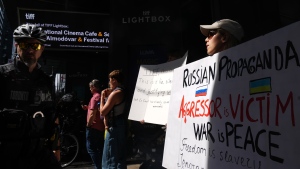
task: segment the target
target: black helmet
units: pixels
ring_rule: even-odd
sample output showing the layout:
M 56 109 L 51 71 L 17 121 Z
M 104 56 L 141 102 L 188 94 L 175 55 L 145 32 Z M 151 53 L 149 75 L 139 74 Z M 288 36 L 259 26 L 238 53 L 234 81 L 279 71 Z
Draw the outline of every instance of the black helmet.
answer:
M 57 109 L 58 113 L 61 113 L 65 115 L 72 115 L 80 113 L 81 109 L 82 110 L 80 102 L 77 98 L 76 95 L 72 94 L 73 93 L 69 93 L 64 95 L 63 95 L 59 101 L 58 100 Z
M 47 35 L 46 34 L 42 29 L 41 27 L 38 27 L 34 24 L 27 24 L 29 23 L 21 25 L 14 30 L 13 36 L 16 41 L 23 38 L 32 38 L 37 39 L 43 43 L 46 42 Z

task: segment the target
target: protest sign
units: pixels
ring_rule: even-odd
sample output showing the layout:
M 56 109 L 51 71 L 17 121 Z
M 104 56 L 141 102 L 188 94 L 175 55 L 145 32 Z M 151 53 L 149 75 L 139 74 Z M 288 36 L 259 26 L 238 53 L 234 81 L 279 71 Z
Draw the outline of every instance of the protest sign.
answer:
M 135 88 L 131 106 L 129 115 L 128 119 L 136 121 L 144 120 L 144 122 L 164 125 L 167 123 L 169 106 L 169 102 L 171 94 L 172 81 L 173 77 L 173 72 L 175 68 L 185 65 L 187 57 L 187 52 L 182 58 L 169 62 L 161 64 L 155 65 L 141 65 L 140 68 Z
M 171 94 L 163 161 L 163 166 L 169 169 L 249 169 L 297 169 L 300 165 L 299 155 L 300 129 L 300 78 L 298 74 L 300 70 L 300 31 L 300 21 L 288 26 L 211 56 L 199 60 L 175 69 Z

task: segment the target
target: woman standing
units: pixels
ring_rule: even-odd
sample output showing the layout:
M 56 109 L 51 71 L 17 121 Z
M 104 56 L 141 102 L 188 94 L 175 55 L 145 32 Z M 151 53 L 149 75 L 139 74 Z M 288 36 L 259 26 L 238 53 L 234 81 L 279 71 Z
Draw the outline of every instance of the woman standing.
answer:
M 109 88 L 105 89 L 101 92 L 100 113 L 101 116 L 105 116 L 106 134 L 104 145 L 103 155 L 102 160 L 102 169 L 127 169 L 126 162 L 126 143 L 127 121 L 127 113 L 124 112 L 125 106 L 125 95 L 122 84 L 124 79 L 123 74 L 120 70 L 113 70 L 109 75 Z
M 212 25 L 200 25 L 200 30 L 202 34 L 206 37 L 205 39 L 207 50 L 207 54 L 210 56 L 214 55 L 214 54 L 222 51 L 240 44 L 244 36 L 244 31 L 241 25 L 237 22 L 233 20 L 229 19 L 223 19 L 213 23 Z

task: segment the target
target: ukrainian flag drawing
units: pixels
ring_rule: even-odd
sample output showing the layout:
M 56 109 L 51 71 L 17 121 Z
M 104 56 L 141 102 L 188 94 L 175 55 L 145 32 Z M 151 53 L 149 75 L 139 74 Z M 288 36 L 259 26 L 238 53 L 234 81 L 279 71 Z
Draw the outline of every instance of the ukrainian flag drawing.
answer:
M 196 89 L 195 97 L 202 96 L 206 96 L 207 94 L 207 87 L 208 89 L 207 85 L 202 86 L 198 87 Z
M 260 79 L 255 80 L 251 80 L 249 83 L 250 89 L 250 94 L 254 94 L 261 93 L 271 92 L 272 88 L 271 90 L 271 78 L 269 77 Z

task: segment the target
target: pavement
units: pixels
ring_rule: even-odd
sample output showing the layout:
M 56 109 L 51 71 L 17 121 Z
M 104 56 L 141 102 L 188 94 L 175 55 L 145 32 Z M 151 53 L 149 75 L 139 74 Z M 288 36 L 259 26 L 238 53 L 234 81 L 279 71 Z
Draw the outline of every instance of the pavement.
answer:
M 95 169 L 94 165 L 90 162 L 74 162 L 74 163 L 67 167 L 64 168 L 66 169 Z M 141 164 L 128 164 L 127 167 L 127 169 L 139 169 L 140 165 Z
M 95 168 L 92 162 L 90 161 L 77 161 L 71 164 L 71 165 L 64 168 L 65 169 L 95 169 Z M 139 161 L 131 161 L 133 162 L 128 162 L 127 165 L 127 169 L 139 169 L 141 162 Z

